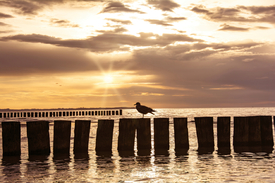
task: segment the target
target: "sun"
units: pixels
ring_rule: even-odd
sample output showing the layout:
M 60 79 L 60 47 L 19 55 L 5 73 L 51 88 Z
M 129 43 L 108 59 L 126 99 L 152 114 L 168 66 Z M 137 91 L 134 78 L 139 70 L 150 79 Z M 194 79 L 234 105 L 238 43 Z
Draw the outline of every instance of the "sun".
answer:
M 113 83 L 113 77 L 110 75 L 105 75 L 104 78 L 104 83 L 108 84 Z

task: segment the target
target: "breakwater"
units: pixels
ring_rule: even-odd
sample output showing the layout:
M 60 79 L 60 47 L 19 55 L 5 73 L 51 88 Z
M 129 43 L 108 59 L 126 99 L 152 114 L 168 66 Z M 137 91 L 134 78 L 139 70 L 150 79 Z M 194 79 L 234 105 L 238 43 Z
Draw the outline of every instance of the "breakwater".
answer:
M 230 141 L 230 117 L 217 117 L 217 141 L 218 153 L 223 154 L 230 154 L 231 142 L 235 152 L 272 152 L 274 144 L 273 137 L 272 120 L 272 116 L 250 116 L 248 117 L 234 117 L 233 126 L 234 124 L 233 138 L 233 142 Z M 169 145 L 169 118 L 154 118 L 151 122 L 151 118 L 119 118 L 118 144 L 117 149 L 121 157 L 128 156 L 134 156 L 134 143 L 136 137 L 137 145 L 137 151 L 139 156 L 150 156 L 153 149 L 155 155 L 168 155 Z M 49 121 L 27 121 L 27 127 L 28 149 L 29 156 L 40 155 L 50 155 L 49 130 Z M 14 121 L 2 122 L 3 157 L 8 156 L 20 156 L 21 150 L 20 122 Z M 199 154 L 213 153 L 215 144 L 213 128 L 213 117 L 195 117 L 196 130 Z M 102 156 L 112 156 L 112 150 L 114 120 L 110 119 L 98 119 L 95 150 L 97 155 Z M 69 156 L 71 127 L 71 121 L 63 120 L 54 120 L 54 145 L 53 149 L 54 157 Z M 74 134 L 74 152 L 75 156 L 82 155 L 88 155 L 89 134 L 91 120 L 76 120 Z M 189 145 L 187 118 L 173 118 L 174 130 L 175 151 L 176 155 L 184 155 L 188 153 Z
M 51 117 L 55 118 L 62 117 L 69 117 L 88 116 L 107 116 L 122 115 L 122 109 L 49 109 L 45 110 L 19 110 L 21 111 L 13 110 L 6 110 L 0 111 L 0 120 L 12 119 L 29 118 L 46 118 Z

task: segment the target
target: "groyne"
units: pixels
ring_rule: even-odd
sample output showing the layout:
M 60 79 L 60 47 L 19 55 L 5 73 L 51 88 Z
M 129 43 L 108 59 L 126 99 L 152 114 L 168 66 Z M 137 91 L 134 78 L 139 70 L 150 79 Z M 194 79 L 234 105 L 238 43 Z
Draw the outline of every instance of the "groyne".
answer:
M 223 154 L 230 154 L 232 145 L 236 153 L 247 152 L 263 152 L 272 153 L 274 144 L 273 133 L 272 116 L 251 116 L 247 117 L 234 117 L 233 124 L 231 124 L 230 117 L 217 117 L 217 141 L 218 153 Z M 117 149 L 120 156 L 134 156 L 134 144 L 136 137 L 137 145 L 137 152 L 138 156 L 149 156 L 153 151 L 155 155 L 168 155 L 170 138 L 169 125 L 169 118 L 135 118 L 119 118 L 118 144 Z M 49 126 L 49 121 L 27 121 L 28 152 L 30 157 L 36 155 L 50 155 Z M 21 141 L 21 126 L 19 121 L 3 121 L 2 126 L 3 156 L 20 156 L 21 152 L 20 139 Z M 215 140 L 213 122 L 213 117 L 195 117 L 195 122 L 199 154 L 213 153 L 215 145 Z M 54 126 L 53 151 L 54 157 L 69 156 L 71 135 L 71 125 L 72 121 L 64 120 L 54 120 Z M 111 156 L 112 152 L 114 120 L 110 119 L 98 119 L 95 149 L 97 156 Z M 91 120 L 76 120 L 74 131 L 74 146 L 73 148 L 75 156 L 82 155 L 88 155 L 89 136 Z M 189 147 L 189 143 L 187 118 L 173 118 L 175 150 L 176 155 L 184 155 L 188 153 Z M 233 142 L 231 142 L 231 136 L 230 131 L 231 125 L 234 125 L 233 136 Z
M 122 109 L 47 109 L 43 110 L 38 109 L 34 109 L 32 110 L 4 110 L 0 111 L 0 120 L 5 120 L 10 119 L 14 120 L 24 118 L 47 118 L 70 117 L 91 116 L 109 116 L 122 115 Z

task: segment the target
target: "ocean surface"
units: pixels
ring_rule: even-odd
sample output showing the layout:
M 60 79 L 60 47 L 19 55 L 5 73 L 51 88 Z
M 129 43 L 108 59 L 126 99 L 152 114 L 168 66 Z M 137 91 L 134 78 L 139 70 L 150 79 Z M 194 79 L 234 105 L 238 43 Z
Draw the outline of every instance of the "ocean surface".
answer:
M 233 135 L 233 116 L 251 116 L 264 115 L 275 116 L 275 108 L 192 108 L 170 109 L 158 109 L 155 115 L 148 114 L 144 117 L 151 118 L 151 127 L 153 127 L 153 118 L 160 117 L 169 118 L 170 124 L 170 148 L 168 156 L 155 156 L 153 149 L 150 156 L 146 156 L 120 157 L 117 152 L 118 132 L 118 124 L 119 118 L 138 118 L 143 116 L 134 109 L 123 109 L 123 116 L 114 116 L 86 117 L 82 116 L 76 117 L 65 117 L 57 118 L 66 120 L 87 119 L 92 121 L 91 126 L 89 144 L 89 157 L 81 159 L 74 158 L 73 147 L 74 126 L 72 123 L 71 138 L 71 148 L 69 159 L 55 160 L 52 153 L 46 159 L 34 160 L 29 160 L 27 139 L 26 126 L 21 126 L 21 150 L 22 152 L 20 160 L 2 160 L 2 138 L 0 140 L 0 182 L 193 182 L 258 182 L 275 182 L 275 151 L 268 154 L 264 152 L 255 153 L 249 152 L 239 153 L 235 153 L 231 145 L 231 153 L 226 155 L 218 155 L 216 146 L 213 154 L 207 154 L 199 155 L 196 149 L 198 149 L 194 117 L 214 117 L 214 127 L 215 147 L 216 145 L 216 122 L 218 116 L 231 116 L 231 140 Z M 112 157 L 107 158 L 96 156 L 95 149 L 95 141 L 98 119 L 110 119 L 115 119 L 115 124 L 113 136 L 113 153 Z M 188 117 L 188 127 L 190 148 L 187 155 L 181 156 L 176 156 L 174 150 L 174 140 L 173 117 Z M 51 153 L 53 146 L 53 123 L 50 124 Z M 23 119 L 22 123 L 32 120 L 32 118 Z M 52 123 L 56 118 L 47 118 Z M 0 135 L 2 136 L 2 130 L 0 127 Z

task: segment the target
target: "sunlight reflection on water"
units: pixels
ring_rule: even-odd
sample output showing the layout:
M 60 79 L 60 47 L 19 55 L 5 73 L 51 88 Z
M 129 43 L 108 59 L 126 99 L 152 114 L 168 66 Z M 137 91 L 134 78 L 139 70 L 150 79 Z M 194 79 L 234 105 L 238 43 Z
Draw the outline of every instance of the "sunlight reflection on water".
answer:
M 54 160 L 52 154 L 44 160 L 38 160 L 32 161 L 28 159 L 26 127 L 22 125 L 21 132 L 21 145 L 22 151 L 21 160 L 14 163 L 1 160 L 0 172 L 0 181 L 3 182 L 100 182 L 191 182 L 274 182 L 275 178 L 275 157 L 274 150 L 272 154 L 260 153 L 255 153 L 247 152 L 239 154 L 232 152 L 228 155 L 218 155 L 216 151 L 212 154 L 197 155 L 197 144 L 195 124 L 193 123 L 194 117 L 207 116 L 213 116 L 215 122 L 217 116 L 231 116 L 231 122 L 234 116 L 265 115 L 275 115 L 275 108 L 235 108 L 221 109 L 214 109 L 158 109 L 156 115 L 147 115 L 153 120 L 154 117 L 168 117 L 170 120 L 170 145 L 169 156 L 153 156 L 153 150 L 151 156 L 138 156 L 123 158 L 119 156 L 117 151 L 118 129 L 118 117 L 112 118 L 115 119 L 115 123 L 113 141 L 113 156 L 109 158 L 99 157 L 95 155 L 95 141 L 97 125 L 97 118 L 80 117 L 83 119 L 92 119 L 89 143 L 89 158 L 84 158 L 76 159 L 73 154 L 73 145 L 74 125 L 72 125 L 71 135 L 72 133 L 70 157 L 66 159 Z M 174 146 L 173 117 L 188 117 L 188 124 L 190 148 L 187 155 L 175 157 Z M 128 109 L 123 111 L 123 117 L 128 118 L 142 117 L 134 110 Z M 50 127 L 51 153 L 53 146 L 53 122 Z M 0 142 L 1 147 L 0 152 L 2 158 L 2 138 Z M 216 126 L 214 123 L 214 132 L 216 137 Z M 74 121 L 77 118 L 66 118 Z M 232 137 L 232 128 L 231 130 L 231 139 Z M 55 119 L 48 119 L 51 121 Z

